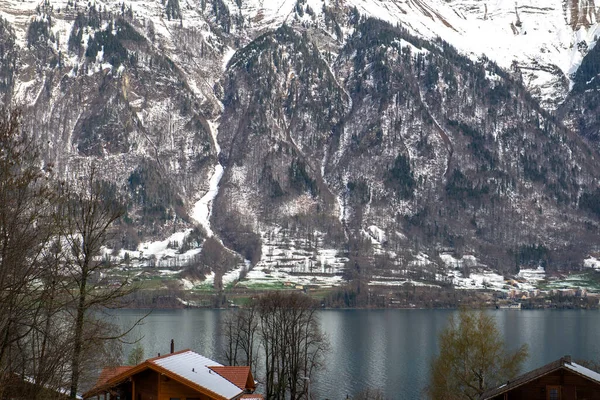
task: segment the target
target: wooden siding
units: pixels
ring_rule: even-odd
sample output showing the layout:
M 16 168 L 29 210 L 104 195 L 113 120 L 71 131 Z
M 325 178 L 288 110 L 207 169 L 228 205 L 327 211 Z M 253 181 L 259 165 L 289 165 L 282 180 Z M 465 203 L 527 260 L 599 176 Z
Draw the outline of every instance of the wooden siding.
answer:
M 552 373 L 542 376 L 532 381 L 498 396 L 494 397 L 494 400 L 547 400 L 546 388 L 549 386 L 560 386 L 561 390 L 561 400 L 600 400 L 600 384 L 597 384 L 585 378 L 566 370 L 562 369 Z
M 134 382 L 135 390 L 134 400 L 158 400 L 158 390 L 159 374 L 152 370 L 145 370 L 133 376 L 132 378 Z
M 172 398 L 179 398 L 180 400 L 184 400 L 188 398 L 191 398 L 203 400 L 212 400 L 212 398 L 202 394 L 176 381 L 165 376 L 161 376 L 160 385 L 159 400 L 168 400 Z

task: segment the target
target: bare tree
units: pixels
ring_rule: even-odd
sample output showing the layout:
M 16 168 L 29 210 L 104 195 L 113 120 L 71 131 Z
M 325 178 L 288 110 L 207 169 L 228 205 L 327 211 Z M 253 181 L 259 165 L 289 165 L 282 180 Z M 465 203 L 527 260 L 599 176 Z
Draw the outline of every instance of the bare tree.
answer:
M 100 343 L 121 337 L 121 333 L 114 334 L 106 331 L 107 323 L 98 319 L 91 311 L 118 305 L 119 300 L 131 293 L 134 289 L 127 278 L 115 281 L 108 281 L 103 277 L 114 268 L 109 257 L 102 257 L 102 250 L 111 237 L 113 225 L 123 214 L 124 210 L 104 183 L 98 179 L 96 167 L 92 164 L 86 174 L 84 184 L 78 188 L 67 188 L 57 223 L 61 228 L 61 238 L 68 250 L 68 257 L 65 264 L 67 275 L 66 284 L 71 298 L 73 323 L 72 328 L 72 351 L 70 363 L 71 376 L 70 381 L 70 396 L 75 399 L 79 385 L 82 365 L 86 349 L 94 349 Z M 95 346 L 89 348 L 90 343 Z
M 5 386 L 2 381 L 18 373 L 22 375 L 27 361 L 24 355 L 24 341 L 39 324 L 39 317 L 42 309 L 45 289 L 37 283 L 43 278 L 42 255 L 53 233 L 51 219 L 54 196 L 48 186 L 48 169 L 44 169 L 33 142 L 20 129 L 20 112 L 1 109 L 0 114 L 0 397 Z
M 256 339 L 258 333 L 259 323 L 256 303 L 252 303 L 249 307 L 233 311 L 226 316 L 223 324 L 224 334 L 226 338 L 225 358 L 228 365 L 245 365 L 250 366 L 252 370 L 257 364 L 258 360 L 258 353 Z
M 260 354 L 265 372 L 264 380 L 266 399 L 310 399 L 310 381 L 316 371 L 323 366 L 323 358 L 328 348 L 328 342 L 325 336 L 321 333 L 317 314 L 317 306 L 314 300 L 299 292 L 288 293 L 272 292 L 258 298 L 250 308 L 237 313 L 226 320 L 225 327 L 227 342 L 225 352 L 226 359 L 232 364 L 246 363 L 256 365 L 253 354 Z
M 69 327 L 64 322 L 64 290 L 60 277 L 64 258 L 59 241 L 56 237 L 43 251 L 42 260 L 43 271 L 41 278 L 43 293 L 40 304 L 41 308 L 36 322 L 30 334 L 23 341 L 28 348 L 23 353 L 27 374 L 34 384 L 29 387 L 30 391 L 26 398 L 47 398 L 50 393 L 59 394 L 67 384 L 68 368 L 68 357 L 71 348 Z
M 26 383 L 26 392 L 10 393 L 9 396 L 31 399 L 56 395 L 66 386 L 70 386 L 71 397 L 76 395 L 82 370 L 90 370 L 88 361 L 114 359 L 120 346 L 110 341 L 127 333 L 115 331 L 115 326 L 101 320 L 98 311 L 117 304 L 123 297 L 134 290 L 127 279 L 108 282 L 104 277 L 112 266 L 109 258 L 103 258 L 101 252 L 110 237 L 113 223 L 121 216 L 123 210 L 102 181 L 98 180 L 93 166 L 80 188 L 57 183 L 50 168 L 42 162 L 36 144 L 20 130 L 20 112 L 0 110 L 0 398 L 8 386 L 7 381 Z

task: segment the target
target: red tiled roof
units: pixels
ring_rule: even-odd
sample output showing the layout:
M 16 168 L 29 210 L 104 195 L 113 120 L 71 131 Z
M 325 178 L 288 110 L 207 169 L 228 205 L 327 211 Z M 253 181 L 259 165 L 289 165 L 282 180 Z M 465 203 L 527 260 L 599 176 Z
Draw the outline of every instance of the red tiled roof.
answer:
M 241 389 L 246 389 L 246 386 L 250 372 L 250 366 L 213 366 L 209 368 L 228 380 Z
M 134 367 L 130 366 L 118 366 L 116 367 L 105 367 L 102 371 L 94 387 L 98 387 L 103 385 L 109 380 L 116 376 L 129 370 Z

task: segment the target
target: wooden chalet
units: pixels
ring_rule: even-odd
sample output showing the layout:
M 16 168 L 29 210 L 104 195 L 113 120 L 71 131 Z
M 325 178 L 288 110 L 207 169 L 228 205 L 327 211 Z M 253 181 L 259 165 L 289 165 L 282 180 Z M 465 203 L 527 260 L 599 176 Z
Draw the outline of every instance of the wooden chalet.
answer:
M 571 361 L 570 355 L 522 375 L 500 386 L 487 391 L 481 395 L 480 400 L 584 400 L 600 400 L 600 374 L 596 372 Z
M 253 394 L 256 388 L 255 382 L 249 367 L 237 367 L 224 366 L 199 354 L 189 350 L 183 350 L 147 360 L 136 366 L 127 366 L 111 368 L 104 368 L 94 388 L 83 395 L 83 399 L 116 400 L 222 400 L 243 399 L 263 400 L 262 395 Z

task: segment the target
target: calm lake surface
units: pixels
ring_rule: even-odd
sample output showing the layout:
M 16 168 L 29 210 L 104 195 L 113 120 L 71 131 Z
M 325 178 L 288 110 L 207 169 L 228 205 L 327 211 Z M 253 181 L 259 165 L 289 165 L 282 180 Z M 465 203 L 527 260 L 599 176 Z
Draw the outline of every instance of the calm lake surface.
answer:
M 383 390 L 389 399 L 420 399 L 427 383 L 429 362 L 438 350 L 437 335 L 446 325 L 448 318 L 457 311 L 441 310 L 322 310 L 320 314 L 322 329 L 329 337 L 331 348 L 326 361 L 327 369 L 319 373 L 311 383 L 311 391 L 316 399 L 343 399 L 368 387 Z M 569 354 L 575 359 L 592 359 L 600 362 L 600 311 L 546 310 L 495 310 L 490 312 L 495 318 L 509 348 L 514 349 L 526 342 L 529 346 L 530 356 L 523 369 L 530 370 Z M 223 343 L 220 324 L 228 310 L 187 309 L 183 310 L 155 310 L 147 317 L 142 325 L 134 330 L 133 336 L 140 337 L 147 358 L 168 352 L 171 338 L 175 340 L 176 350 L 189 348 L 214 360 L 224 362 L 220 350 Z M 118 310 L 115 315 L 118 323 L 123 326 L 129 326 L 146 312 L 141 310 Z

